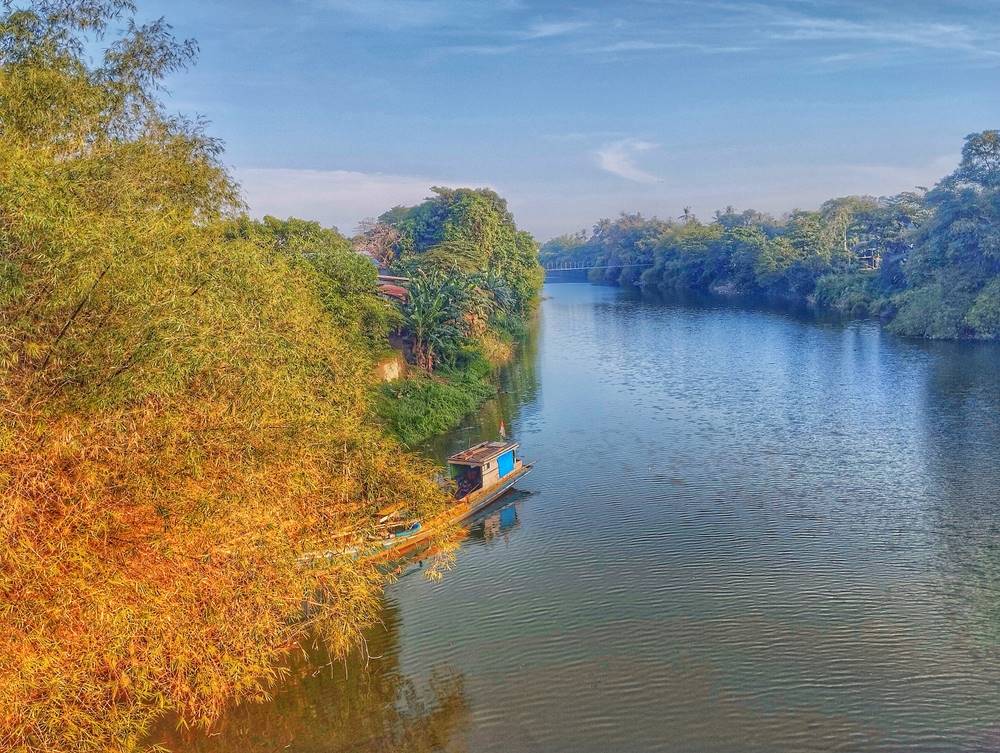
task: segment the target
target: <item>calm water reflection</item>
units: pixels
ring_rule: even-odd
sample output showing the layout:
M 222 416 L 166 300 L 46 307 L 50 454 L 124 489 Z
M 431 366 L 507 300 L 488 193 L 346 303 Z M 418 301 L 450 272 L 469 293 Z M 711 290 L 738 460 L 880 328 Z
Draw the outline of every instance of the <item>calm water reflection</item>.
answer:
M 301 673 L 268 704 L 237 709 L 214 737 L 174 741 L 175 751 L 420 751 L 635 751 L 984 750 L 1000 745 L 1000 347 L 896 340 L 868 322 L 836 323 L 720 305 L 664 302 L 585 285 L 548 285 L 537 339 L 503 376 L 505 394 L 477 419 L 427 451 L 438 455 L 492 433 L 502 417 L 539 465 L 521 486 L 531 492 L 484 516 L 442 582 L 406 576 L 386 595 L 386 627 L 372 632 L 372 660 Z

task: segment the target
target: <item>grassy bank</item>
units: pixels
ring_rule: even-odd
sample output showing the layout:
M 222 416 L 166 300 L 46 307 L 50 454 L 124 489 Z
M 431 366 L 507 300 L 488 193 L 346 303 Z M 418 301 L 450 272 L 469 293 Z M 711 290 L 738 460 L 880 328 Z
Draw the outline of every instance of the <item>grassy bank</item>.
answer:
M 376 410 L 388 428 L 405 444 L 412 446 L 457 426 L 463 416 L 476 410 L 484 401 L 496 395 L 496 386 L 492 378 L 493 366 L 479 346 L 463 352 L 462 357 L 453 367 L 440 369 L 431 375 L 420 370 L 404 379 L 384 385 L 381 389 Z

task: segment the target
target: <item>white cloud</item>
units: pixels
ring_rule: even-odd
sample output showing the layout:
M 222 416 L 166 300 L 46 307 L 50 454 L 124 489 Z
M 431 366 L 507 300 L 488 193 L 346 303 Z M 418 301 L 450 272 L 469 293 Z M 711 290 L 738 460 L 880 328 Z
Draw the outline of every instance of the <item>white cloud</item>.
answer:
M 773 37 L 780 40 L 799 41 L 852 41 L 905 47 L 955 51 L 986 58 L 1000 57 L 1000 51 L 995 47 L 997 41 L 965 25 L 930 22 L 900 22 L 877 20 L 854 21 L 841 18 L 831 18 L 798 15 L 781 17 L 775 20 Z
M 639 183 L 656 183 L 660 181 L 658 177 L 638 167 L 635 162 L 635 155 L 655 149 L 657 145 L 650 142 L 634 139 L 624 139 L 606 144 L 595 152 L 595 156 L 598 166 L 604 170 L 627 180 Z
M 364 218 L 376 216 L 396 205 L 410 205 L 418 203 L 429 195 L 431 186 L 440 185 L 483 186 L 481 182 L 458 181 L 423 177 L 339 170 L 317 170 L 274 168 L 237 168 L 234 172 L 241 185 L 252 214 L 259 217 L 268 214 L 284 218 L 291 216 L 318 221 L 326 225 L 334 225 L 347 234 L 354 232 L 357 223 Z
M 619 53 L 676 50 L 682 50 L 698 52 L 709 54 L 724 54 L 746 52 L 755 48 L 743 46 L 731 46 L 711 45 L 689 42 L 659 42 L 647 40 L 625 40 L 589 49 L 588 52 L 595 53 L 606 53 L 610 54 Z
M 561 22 L 538 22 L 532 25 L 526 30 L 519 35 L 526 39 L 541 39 L 566 35 L 583 29 L 589 26 L 589 23 L 581 21 L 565 21 Z

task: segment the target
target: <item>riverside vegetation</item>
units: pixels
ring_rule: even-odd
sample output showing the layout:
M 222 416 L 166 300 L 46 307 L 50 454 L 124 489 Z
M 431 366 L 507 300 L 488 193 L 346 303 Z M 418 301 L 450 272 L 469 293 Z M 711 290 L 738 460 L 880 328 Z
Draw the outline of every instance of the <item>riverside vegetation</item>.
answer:
M 384 386 L 378 408 L 390 427 L 409 445 L 446 430 L 496 391 L 490 378 L 494 366 L 508 358 L 535 305 L 543 279 L 536 242 L 528 233 L 518 230 L 504 200 L 491 190 L 434 188 L 434 197 L 413 208 L 396 207 L 370 223 L 357 244 L 384 266 L 411 279 L 401 328 L 408 336 L 414 360 L 424 369 L 398 383 Z
M 158 98 L 162 77 L 191 63 L 196 45 L 175 39 L 164 21 L 138 26 L 130 0 L 37 0 L 22 8 L 0 5 L 0 652 L 0 749 L 16 751 L 133 750 L 154 717 L 171 711 L 185 724 L 210 724 L 230 702 L 261 697 L 281 674 L 284 654 L 306 633 L 321 637 L 333 655 L 343 655 L 377 614 L 384 574 L 347 556 L 302 565 L 298 558 L 341 531 L 365 531 L 377 509 L 405 500 L 423 518 L 446 502 L 433 465 L 407 453 L 377 417 L 382 396 L 372 370 L 392 331 L 402 332 L 434 387 L 482 375 L 481 359 L 512 333 L 530 310 L 539 280 L 534 242 L 515 229 L 501 199 L 489 191 L 443 191 L 419 208 L 397 211 L 375 231 L 391 230 L 393 263 L 415 276 L 414 294 L 403 313 L 376 297 L 375 269 L 340 233 L 303 220 L 247 219 L 235 184 L 220 165 L 221 145 L 196 121 L 167 114 Z M 408 419 L 399 410 L 390 421 L 404 435 Z
M 554 239 L 541 248 L 544 263 L 585 262 L 611 267 L 591 272 L 594 281 L 628 285 L 636 284 L 668 290 L 691 290 L 748 295 L 810 304 L 855 315 L 878 315 L 896 334 L 941 339 L 1000 339 L 1000 131 L 990 130 L 967 136 L 960 166 L 930 191 L 920 190 L 882 198 L 855 196 L 829 200 L 817 211 L 796 211 L 780 220 L 752 210 L 738 212 L 731 207 L 716 213 L 712 222 L 702 223 L 687 209 L 679 219 L 667 221 L 630 214 L 597 223 L 591 233 L 583 232 Z

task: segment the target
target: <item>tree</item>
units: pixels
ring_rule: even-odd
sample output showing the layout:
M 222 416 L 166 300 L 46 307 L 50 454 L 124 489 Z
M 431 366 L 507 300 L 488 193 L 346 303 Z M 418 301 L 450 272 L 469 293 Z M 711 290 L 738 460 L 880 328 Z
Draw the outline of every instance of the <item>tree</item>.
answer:
M 0 499 L 0 741 L 11 751 L 130 750 L 155 714 L 172 709 L 187 723 L 208 723 L 233 701 L 256 697 L 279 675 L 282 655 L 311 626 L 302 621 L 302 594 L 320 595 L 311 624 L 337 654 L 354 644 L 364 623 L 375 618 L 383 576 L 365 562 L 339 556 L 304 568 L 298 558 L 340 534 L 359 537 L 382 506 L 405 499 L 417 515 L 431 514 L 445 501 L 429 466 L 382 435 L 370 413 L 372 354 L 359 334 L 361 318 L 335 303 L 367 284 L 357 265 L 335 248 L 343 240 L 309 223 L 240 221 L 238 190 L 219 164 L 220 147 L 198 123 L 165 114 L 156 97 L 161 76 L 190 62 L 194 44 L 174 41 L 165 22 L 136 26 L 126 0 L 37 0 L 25 9 L 0 11 Z M 127 29 L 90 63 L 95 38 L 105 39 L 118 24 Z
M 581 230 L 575 233 L 565 234 L 552 239 L 542 245 L 539 254 L 539 260 L 544 266 L 575 265 L 573 264 L 586 265 L 589 261 L 586 254 L 590 252 L 588 242 L 588 234 L 586 230 Z
M 1000 188 L 1000 130 L 987 130 L 980 133 L 969 134 L 966 138 L 962 153 L 962 163 L 949 179 L 949 183 L 953 185 L 971 184 L 987 190 Z
M 906 288 L 896 299 L 898 312 L 892 326 L 898 333 L 937 338 L 999 338 L 1000 330 L 994 327 L 996 281 L 1000 275 L 1000 188 L 989 168 L 990 159 L 983 156 L 985 144 L 993 143 L 988 130 L 981 137 L 968 136 L 962 163 L 954 173 L 943 180 L 926 197 L 931 216 L 913 233 L 913 248 L 905 264 Z
M 499 329 L 516 328 L 517 321 L 527 314 L 537 297 L 544 275 L 538 260 L 538 247 L 531 235 L 518 229 L 504 199 L 489 189 L 448 188 L 434 187 L 433 197 L 410 209 L 397 208 L 381 217 L 380 221 L 393 224 L 399 235 L 393 269 L 408 275 L 421 270 L 437 269 L 450 274 L 479 279 L 488 278 L 496 283 L 490 289 L 503 290 L 506 297 L 503 305 L 494 305 L 491 310 L 498 317 L 492 323 Z
M 428 271 L 420 270 L 410 279 L 408 303 L 405 308 L 405 325 L 412 336 L 414 356 L 419 365 L 431 372 L 440 360 L 453 360 L 458 349 L 469 333 L 468 315 L 472 312 L 473 301 L 475 297 L 474 287 L 471 281 L 460 276 L 450 275 L 439 269 Z

